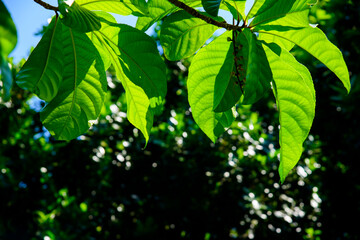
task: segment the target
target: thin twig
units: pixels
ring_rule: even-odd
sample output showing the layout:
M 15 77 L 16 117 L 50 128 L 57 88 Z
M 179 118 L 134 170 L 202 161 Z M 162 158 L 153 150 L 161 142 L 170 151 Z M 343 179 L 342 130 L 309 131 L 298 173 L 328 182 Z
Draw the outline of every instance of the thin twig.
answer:
M 241 27 L 229 24 L 225 22 L 220 22 L 213 19 L 200 13 L 193 8 L 189 6 L 184 3 L 177 0 L 168 0 L 169 2 L 178 7 L 184 10 L 194 17 L 201 19 L 208 23 L 219 27 L 224 28 L 228 30 L 239 30 L 244 27 Z
M 51 5 L 47 3 L 42 1 L 43 0 L 34 0 L 34 2 L 35 2 L 42 6 L 46 9 L 56 11 L 56 12 L 59 11 L 59 8 Z

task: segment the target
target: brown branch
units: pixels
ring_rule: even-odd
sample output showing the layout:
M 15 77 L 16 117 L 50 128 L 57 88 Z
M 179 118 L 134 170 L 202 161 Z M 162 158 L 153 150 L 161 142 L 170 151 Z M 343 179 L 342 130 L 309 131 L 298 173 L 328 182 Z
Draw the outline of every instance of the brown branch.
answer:
M 236 74 L 235 74 L 237 78 L 237 82 L 240 86 L 240 91 L 241 89 L 242 94 L 244 94 L 243 87 L 243 83 L 240 79 L 240 75 L 239 71 L 238 66 L 242 66 L 237 63 L 237 58 L 238 50 L 237 52 L 236 42 L 238 34 L 237 31 L 232 31 L 232 35 L 233 37 L 232 39 L 234 51 L 234 58 L 235 68 Z M 235 24 L 234 22 L 234 18 L 233 21 L 234 25 Z
M 35 2 L 42 6 L 46 9 L 56 11 L 56 12 L 59 11 L 59 8 L 51 5 L 42 1 L 43 0 L 34 0 L 34 2 Z
M 240 29 L 244 27 L 241 27 L 226 23 L 227 22 L 220 22 L 213 19 L 200 13 L 193 8 L 183 3 L 178 0 L 168 0 L 169 2 L 178 7 L 184 10 L 194 17 L 201 19 L 208 23 L 219 27 L 224 28 L 228 30 L 242 30 Z

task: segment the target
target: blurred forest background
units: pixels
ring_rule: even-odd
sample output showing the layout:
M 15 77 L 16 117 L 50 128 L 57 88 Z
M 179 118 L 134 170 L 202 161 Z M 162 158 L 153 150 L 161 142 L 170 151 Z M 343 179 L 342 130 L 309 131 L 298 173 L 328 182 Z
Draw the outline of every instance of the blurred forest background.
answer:
M 189 61 L 168 62 L 168 94 L 163 113 L 157 117 L 148 146 L 144 149 L 144 140 L 139 131 L 131 126 L 126 118 L 126 107 L 123 88 L 110 69 L 108 76 L 109 82 L 109 92 L 106 103 L 98 122 L 88 133 L 70 142 L 54 141 L 40 123 L 38 112 L 42 106 L 33 96 L 13 85 L 11 102 L 0 102 L 0 240 L 53 239 L 121 239 L 164 240 L 187 239 L 195 240 L 258 239 L 360 239 L 360 227 L 358 217 L 360 213 L 360 163 L 358 157 L 360 146 L 360 112 L 357 108 L 360 101 L 360 2 L 356 0 L 319 1 L 312 10 L 310 18 L 313 23 L 318 23 L 330 40 L 342 50 L 351 75 L 352 91 L 348 96 L 336 77 L 320 63 L 300 49 L 292 50 L 297 59 L 308 67 L 313 77 L 317 94 L 317 109 L 313 127 L 304 147 L 303 158 L 281 186 L 277 172 L 279 147 L 278 142 L 278 114 L 271 93 L 258 103 L 251 106 L 238 106 L 239 116 L 229 131 L 214 144 L 204 135 L 193 121 L 187 101 L 186 80 Z M 24 61 L 12 67 L 14 76 Z

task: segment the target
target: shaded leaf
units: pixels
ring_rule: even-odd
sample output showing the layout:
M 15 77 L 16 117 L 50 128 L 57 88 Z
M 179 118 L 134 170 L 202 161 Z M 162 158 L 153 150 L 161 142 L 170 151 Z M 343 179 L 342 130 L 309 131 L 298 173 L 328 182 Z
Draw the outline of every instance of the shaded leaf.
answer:
M 269 64 L 267 59 L 263 48 L 258 40 L 257 40 L 255 35 L 246 27 L 239 36 L 239 40 L 243 47 L 240 52 L 241 56 L 247 59 L 246 65 L 243 71 L 246 71 L 246 75 L 244 91 L 244 96 L 242 104 L 252 104 L 256 102 L 263 97 L 265 92 L 270 88 L 270 83 L 272 79 L 272 75 Z
M 33 92 L 38 95 L 38 97 L 48 102 L 54 98 L 58 91 L 58 89 L 62 79 L 63 61 L 63 54 L 61 34 L 62 34 L 62 25 L 58 19 L 59 18 L 53 18 L 47 30 L 40 41 L 27 60 L 17 75 L 16 80 L 18 86 L 29 91 Z
M 12 51 L 15 47 L 17 42 L 17 31 L 14 23 L 9 12 L 8 11 L 2 1 L 0 1 L 0 55 L 6 58 Z
M 5 102 L 9 100 L 10 100 L 10 92 L 12 85 L 13 80 L 12 75 L 12 73 L 8 63 L 4 57 L 0 55 L 0 69 L 2 85 L 2 100 Z
M 229 42 L 230 46 L 223 64 L 216 78 L 215 84 L 214 105 L 214 112 L 223 112 L 232 108 L 239 101 L 242 94 L 242 81 L 245 77 L 246 69 L 242 69 L 246 64 L 247 60 L 247 56 L 240 56 L 240 53 L 236 55 L 237 60 L 235 62 L 235 58 L 234 45 L 232 41 Z M 227 41 L 231 40 L 230 33 Z
M 10 98 L 10 92 L 12 85 L 13 79 L 12 81 L 12 76 L 11 71 L 8 65 L 7 59 L 8 55 L 12 52 L 15 47 L 17 43 L 17 31 L 14 23 L 12 19 L 10 14 L 1 0 L 0 1 L 0 67 L 2 86 L 3 91 L 2 92 L 2 97 L 4 101 L 8 101 Z
M 218 15 L 219 7 L 220 9 L 220 4 L 222 0 L 201 0 L 202 4 L 203 7 L 206 12 L 211 15 L 216 17 Z

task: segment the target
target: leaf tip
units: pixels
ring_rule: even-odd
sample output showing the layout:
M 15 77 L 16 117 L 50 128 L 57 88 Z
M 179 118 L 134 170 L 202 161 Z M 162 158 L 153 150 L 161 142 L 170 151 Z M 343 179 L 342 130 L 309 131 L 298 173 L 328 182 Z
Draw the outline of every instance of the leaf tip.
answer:
M 280 183 L 283 184 L 284 184 L 285 180 L 287 176 L 287 173 L 284 173 L 283 169 L 281 168 L 279 168 Z
M 349 80 L 349 84 L 346 86 L 345 87 L 348 95 L 350 93 L 351 89 L 351 84 Z
M 280 159 L 280 165 L 278 171 L 279 172 L 280 180 L 281 184 L 284 184 L 285 180 L 289 173 L 291 169 L 284 167 L 283 163 Z
M 145 150 L 148 144 L 149 138 L 150 137 L 146 137 L 145 140 L 145 144 L 143 148 L 141 149 L 144 150 Z

